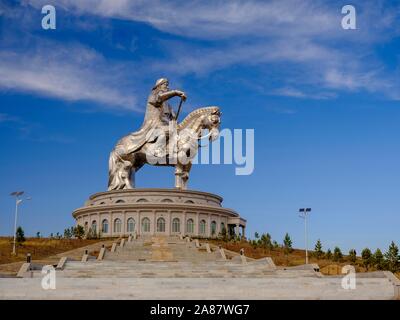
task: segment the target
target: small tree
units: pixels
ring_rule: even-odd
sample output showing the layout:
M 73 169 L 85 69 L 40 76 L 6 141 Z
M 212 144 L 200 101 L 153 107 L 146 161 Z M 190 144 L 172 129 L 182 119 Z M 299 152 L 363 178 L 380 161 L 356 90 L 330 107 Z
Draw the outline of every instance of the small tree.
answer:
M 288 233 L 286 233 L 286 234 L 283 241 L 284 249 L 285 253 L 287 254 L 291 252 L 292 252 L 293 248 L 292 250 L 292 241 Z
M 83 226 L 79 225 L 77 225 L 74 229 L 74 236 L 79 239 L 83 239 L 81 238 L 85 235 L 85 231 Z
M 50 238 L 53 239 L 54 235 L 53 237 L 53 233 L 50 233 Z
M 69 239 L 72 237 L 71 233 L 69 228 L 66 228 L 64 231 L 64 238 Z
M 342 261 L 343 255 L 339 247 L 336 246 L 334 249 L 333 256 L 333 261 L 338 262 Z
M 19 243 L 21 243 L 25 241 L 24 232 L 21 226 L 19 226 L 16 231 L 16 241 Z
M 256 240 L 258 240 L 260 237 L 258 232 L 254 232 L 256 233 L 254 235 Z
M 385 253 L 385 257 L 388 269 L 393 272 L 399 271 L 400 263 L 399 249 L 397 245 L 392 241 L 387 252 Z
M 278 249 L 279 247 L 279 245 L 277 241 L 275 240 L 274 239 L 272 244 L 274 249 Z
M 330 249 L 328 248 L 327 252 L 326 250 L 325 258 L 329 260 L 332 259 L 332 253 Z
M 223 227 L 220 233 L 220 237 L 223 241 L 227 241 L 228 240 L 228 236 L 227 231 L 225 227 Z
M 368 269 L 372 264 L 373 266 L 372 259 L 373 257 L 370 249 L 368 248 L 366 248 L 362 250 L 361 254 L 362 260 L 364 266 L 368 271 Z
M 385 268 L 385 264 L 384 257 L 380 249 L 378 248 L 377 248 L 373 256 L 374 263 L 375 267 L 379 270 L 383 270 Z
M 317 259 L 321 258 L 324 254 L 323 250 L 322 249 L 322 245 L 320 239 L 318 239 L 315 245 L 314 252 L 314 254 Z
M 260 239 L 261 244 L 264 249 L 272 250 L 272 245 L 271 236 L 268 232 L 267 234 L 262 234 L 261 238 Z
M 36 235 L 37 238 L 40 238 L 41 237 L 41 233 L 39 232 L 37 232 Z
M 349 261 L 354 264 L 356 261 L 357 260 L 356 251 L 355 249 L 350 249 L 349 252 Z

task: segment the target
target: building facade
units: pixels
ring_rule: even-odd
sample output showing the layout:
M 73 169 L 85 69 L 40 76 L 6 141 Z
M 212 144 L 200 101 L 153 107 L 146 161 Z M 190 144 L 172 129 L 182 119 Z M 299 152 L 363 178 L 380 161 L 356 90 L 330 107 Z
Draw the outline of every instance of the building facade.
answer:
M 72 213 L 77 225 L 83 226 L 86 232 L 98 234 L 102 237 L 120 237 L 135 233 L 140 236 L 163 235 L 167 236 L 178 235 L 187 235 L 195 237 L 214 238 L 223 233 L 245 236 L 246 220 L 242 218 L 235 211 L 222 207 L 222 200 L 220 196 L 204 192 L 189 190 L 159 189 L 132 189 L 98 193 L 91 196 L 82 208 L 77 209 Z

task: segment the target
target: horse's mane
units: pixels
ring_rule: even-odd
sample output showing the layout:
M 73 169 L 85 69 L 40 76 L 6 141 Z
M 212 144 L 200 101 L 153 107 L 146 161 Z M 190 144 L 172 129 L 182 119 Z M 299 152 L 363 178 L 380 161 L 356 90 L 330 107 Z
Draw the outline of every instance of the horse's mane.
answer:
M 178 124 L 178 130 L 180 130 L 186 127 L 193 119 L 197 119 L 200 116 L 206 114 L 210 114 L 219 112 L 219 107 L 213 106 L 207 106 L 209 107 L 205 107 L 197 109 L 188 114 L 182 122 Z

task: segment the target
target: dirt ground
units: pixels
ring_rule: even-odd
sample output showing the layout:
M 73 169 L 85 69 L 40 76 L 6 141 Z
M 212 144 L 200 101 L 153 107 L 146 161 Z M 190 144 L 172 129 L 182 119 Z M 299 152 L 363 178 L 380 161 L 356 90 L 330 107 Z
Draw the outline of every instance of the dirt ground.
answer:
M 0 264 L 10 263 L 24 261 L 26 260 L 26 256 L 29 252 L 32 256 L 32 260 L 38 260 L 67 251 L 77 248 L 83 247 L 97 242 L 100 240 L 66 239 L 33 238 L 28 238 L 22 244 L 18 244 L 16 248 L 17 254 L 16 256 L 12 255 L 13 241 L 12 237 L 0 237 Z

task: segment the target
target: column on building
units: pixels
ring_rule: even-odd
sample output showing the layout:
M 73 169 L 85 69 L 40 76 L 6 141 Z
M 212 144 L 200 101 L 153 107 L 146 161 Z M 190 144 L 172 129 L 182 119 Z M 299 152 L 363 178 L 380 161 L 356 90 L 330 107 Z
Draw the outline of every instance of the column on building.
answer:
M 235 227 L 235 235 L 238 236 L 239 236 L 239 224 L 236 224 Z
M 186 226 L 187 217 L 186 215 L 186 211 L 183 211 L 182 218 L 183 216 L 183 221 L 181 221 L 180 232 L 183 235 L 185 235 L 186 231 L 187 233 Z
M 166 222 L 165 229 L 166 227 L 165 231 L 167 236 L 171 236 L 172 232 L 172 214 L 170 210 L 168 210 L 166 216 Z
M 109 223 L 109 230 L 108 230 L 111 237 L 113 236 L 113 213 L 111 210 L 110 213 L 109 218 L 110 216 Z
M 136 230 L 137 236 L 140 236 L 141 232 L 141 216 L 140 212 L 142 211 L 138 210 L 137 219 L 139 221 L 137 221 L 135 226 Z
M 127 233 L 127 227 L 126 212 L 124 209 L 122 212 L 123 219 L 121 229 L 122 227 L 122 235 L 126 235 Z
M 197 212 L 196 215 L 195 221 L 194 232 L 195 236 L 199 236 L 199 212 Z
M 211 237 L 211 215 L 209 212 L 208 215 L 206 226 L 206 235 L 208 238 Z
M 151 235 L 155 235 L 156 233 L 156 212 L 157 211 L 153 210 L 153 214 L 152 217 L 153 215 L 152 221 L 150 227 L 150 233 Z
M 97 234 L 101 234 L 102 222 L 101 224 L 100 217 L 100 212 L 98 212 L 97 217 L 97 231 L 96 229 Z

